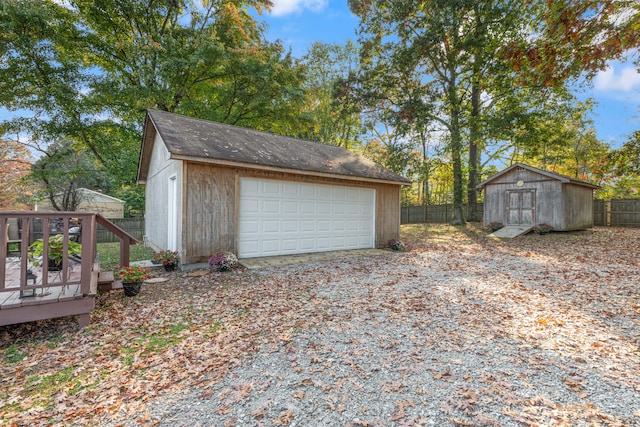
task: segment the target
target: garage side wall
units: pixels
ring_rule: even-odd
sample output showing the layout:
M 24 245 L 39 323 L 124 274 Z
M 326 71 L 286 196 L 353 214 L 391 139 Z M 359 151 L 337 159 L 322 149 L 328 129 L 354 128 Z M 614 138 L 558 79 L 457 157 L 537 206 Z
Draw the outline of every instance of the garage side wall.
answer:
M 168 235 L 168 192 L 169 178 L 174 175 L 178 181 L 176 198 L 180 207 L 182 174 L 182 161 L 169 159 L 169 154 L 160 136 L 156 134 L 150 161 L 148 175 L 145 188 L 145 235 L 148 243 L 155 251 L 167 249 Z M 180 234 L 181 214 L 182 210 L 177 208 L 178 237 Z M 180 238 L 178 238 L 178 252 L 182 252 Z
M 236 178 L 236 171 L 231 168 L 219 168 L 204 164 L 187 163 L 186 169 L 184 243 L 186 263 L 193 263 L 206 262 L 211 255 L 217 252 L 226 251 L 237 253 L 235 233 L 236 227 L 236 206 L 235 195 L 237 191 Z
M 376 218 L 375 247 L 384 247 L 389 239 L 399 239 L 400 229 L 400 185 L 371 183 L 259 170 L 218 166 L 188 162 L 185 169 L 185 208 L 184 235 L 185 263 L 195 263 L 206 262 L 211 255 L 220 251 L 230 251 L 237 254 L 237 231 L 239 183 L 239 177 L 249 177 L 314 183 L 333 184 L 376 189 Z

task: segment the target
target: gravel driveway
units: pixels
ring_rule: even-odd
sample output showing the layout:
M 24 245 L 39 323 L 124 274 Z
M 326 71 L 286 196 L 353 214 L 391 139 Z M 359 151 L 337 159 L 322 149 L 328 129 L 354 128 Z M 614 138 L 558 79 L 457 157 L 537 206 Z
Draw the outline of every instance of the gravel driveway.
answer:
M 435 235 L 408 243 L 409 252 L 388 254 L 373 258 L 357 258 L 260 270 L 255 287 L 283 286 L 280 296 L 289 307 L 283 318 L 292 326 L 278 332 L 279 338 L 257 345 L 214 385 L 187 387 L 182 393 L 147 401 L 145 416 L 103 425 L 224 426 L 640 426 L 640 318 L 639 255 L 640 230 L 599 230 L 592 232 L 525 236 L 514 242 L 495 241 L 482 234 L 444 240 Z M 246 325 L 265 328 L 269 310 L 246 308 Z M 259 291 L 255 291 L 253 305 L 263 306 Z M 624 234 L 629 242 L 620 247 L 617 239 Z

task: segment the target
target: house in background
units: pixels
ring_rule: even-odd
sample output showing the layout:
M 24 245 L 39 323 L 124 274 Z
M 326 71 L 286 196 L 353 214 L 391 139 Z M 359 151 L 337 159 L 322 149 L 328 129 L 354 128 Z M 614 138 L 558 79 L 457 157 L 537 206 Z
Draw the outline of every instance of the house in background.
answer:
M 535 225 L 546 223 L 554 227 L 555 231 L 583 230 L 593 226 L 593 190 L 601 187 L 590 183 L 536 168 L 521 163 L 517 163 L 481 183 L 476 188 L 484 190 L 484 224 L 488 225 L 493 222 L 499 222 L 507 225 Z
M 211 255 L 220 251 L 230 251 L 242 258 L 350 249 L 384 247 L 388 240 L 400 238 L 400 189 L 411 181 L 343 148 L 149 109 L 145 120 L 137 182 L 146 185 L 145 233 L 147 243 L 156 250 L 165 249 L 178 250 L 182 264 L 206 262 Z
M 124 208 L 125 202 L 117 198 L 99 192 L 84 188 L 79 188 L 75 190 L 77 199 L 80 201 L 75 210 L 78 212 L 86 212 L 97 213 L 108 219 L 124 218 Z M 37 202 L 35 206 L 35 211 L 55 211 L 49 199 L 44 199 Z M 59 193 L 54 196 L 57 201 L 62 199 L 63 193 Z

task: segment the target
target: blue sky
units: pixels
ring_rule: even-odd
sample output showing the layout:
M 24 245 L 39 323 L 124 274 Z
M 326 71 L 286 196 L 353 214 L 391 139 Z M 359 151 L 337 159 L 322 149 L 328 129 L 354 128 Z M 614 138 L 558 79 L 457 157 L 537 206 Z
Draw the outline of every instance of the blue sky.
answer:
M 269 25 L 267 36 L 269 40 L 280 39 L 286 47 L 290 47 L 294 55 L 298 57 L 303 56 L 314 41 L 322 41 L 328 43 L 343 43 L 349 38 L 357 40 L 356 31 L 359 19 L 349 11 L 347 0 L 273 0 L 274 7 L 270 13 L 257 18 Z M 634 130 L 640 130 L 640 74 L 630 61 L 623 63 L 611 62 L 607 71 L 599 73 L 591 86 L 582 85 L 576 93 L 579 99 L 592 98 L 598 103 L 591 116 L 599 139 L 609 143 L 613 146 L 620 146 Z
M 300 57 L 306 53 L 315 40 L 327 43 L 343 43 L 348 39 L 357 40 L 356 30 L 359 22 L 358 18 L 350 12 L 346 0 L 273 0 L 274 6 L 271 12 L 255 17 L 260 21 L 265 22 L 268 26 L 267 39 L 272 40 L 280 39 L 285 46 L 290 48 L 296 57 Z M 615 147 L 623 143 L 632 132 L 640 129 L 640 75 L 629 60 L 627 63 L 612 62 L 606 72 L 599 73 L 591 86 L 583 85 L 576 93 L 581 100 L 590 97 L 596 100 L 597 104 L 591 117 L 594 123 L 599 138 Z M 13 115 L 0 105 L 0 119 L 7 118 Z M 16 115 L 23 115 L 29 112 L 20 112 Z

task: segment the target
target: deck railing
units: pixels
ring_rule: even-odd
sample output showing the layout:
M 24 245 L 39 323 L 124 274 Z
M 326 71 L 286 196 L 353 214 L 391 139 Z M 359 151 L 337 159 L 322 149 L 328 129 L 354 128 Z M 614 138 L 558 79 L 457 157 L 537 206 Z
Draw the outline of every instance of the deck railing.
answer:
M 79 284 L 83 296 L 89 295 L 90 291 L 92 268 L 96 252 L 95 240 L 96 220 L 96 214 L 90 213 L 68 212 L 40 212 L 4 211 L 0 214 L 0 293 L 17 291 L 31 291 L 43 288 L 62 287 Z M 48 274 L 50 246 L 49 238 L 60 233 L 63 237 L 63 245 L 60 274 Z M 10 253 L 16 253 L 19 257 L 19 287 L 12 286 L 8 287 L 6 281 L 7 259 Z M 36 239 L 33 232 L 34 224 L 41 222 L 42 236 L 42 260 L 34 260 L 29 247 Z M 69 257 L 70 237 L 77 237 L 81 246 L 81 255 L 80 259 Z M 38 264 L 46 274 L 42 274 L 41 283 L 28 285 L 30 273 Z M 9 239 L 11 219 L 14 225 L 18 225 L 18 239 Z M 76 223 L 82 228 L 79 234 L 69 232 Z M 76 264 L 79 264 L 79 274 L 69 275 L 73 263 L 73 269 L 77 272 Z
M 83 297 L 90 294 L 91 277 L 96 256 L 96 236 L 97 224 L 101 225 L 116 235 L 120 241 L 120 265 L 129 265 L 129 245 L 138 242 L 131 235 L 97 213 L 59 212 L 0 211 L 0 294 L 19 290 L 32 292 L 38 289 L 79 285 Z M 48 274 L 50 246 L 49 238 L 55 235 L 62 235 L 63 247 L 60 274 Z M 7 286 L 7 260 L 10 254 L 18 255 L 17 262 L 19 264 L 19 287 L 15 287 L 15 278 L 11 286 Z M 29 246 L 41 237 L 42 241 L 42 259 L 34 260 Z M 81 258 L 68 256 L 71 239 L 77 240 L 81 247 Z M 28 284 L 37 265 L 41 268 L 41 282 L 37 284 Z M 80 232 L 74 232 L 73 227 L 78 227 Z

